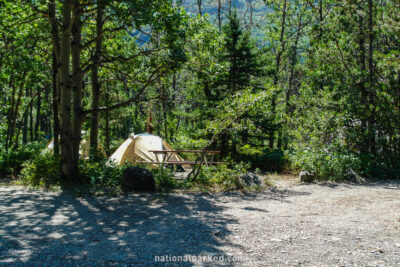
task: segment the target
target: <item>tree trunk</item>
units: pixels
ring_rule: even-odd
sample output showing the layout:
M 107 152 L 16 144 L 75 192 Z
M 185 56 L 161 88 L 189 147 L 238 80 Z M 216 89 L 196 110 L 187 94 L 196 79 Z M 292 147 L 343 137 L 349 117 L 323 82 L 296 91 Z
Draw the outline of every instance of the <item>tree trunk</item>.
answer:
M 102 43 L 103 37 L 103 6 L 99 3 L 97 7 L 96 28 L 96 45 L 95 52 L 93 60 L 92 73 L 92 109 L 95 110 L 99 109 L 100 95 L 100 84 L 98 76 L 99 61 L 101 57 Z M 90 159 L 97 159 L 98 155 L 98 143 L 99 121 L 99 112 L 94 110 L 91 117 L 90 134 Z
M 41 114 L 41 104 L 42 100 L 41 95 L 41 90 L 39 87 L 37 90 L 37 101 L 36 116 L 35 127 L 35 131 L 34 135 L 36 140 L 40 139 L 39 138 L 39 130 L 41 130 L 40 127 L 41 117 L 40 112 Z
M 290 98 L 293 93 L 294 89 L 294 84 L 295 68 L 297 64 L 297 60 L 298 44 L 301 34 L 301 30 L 300 29 L 302 22 L 302 15 L 304 14 L 300 14 L 297 31 L 294 44 L 293 44 L 291 53 L 290 54 L 290 71 L 288 85 L 288 89 L 286 93 L 286 112 L 289 117 L 294 112 L 294 108 L 292 107 L 290 102 Z
M 34 139 L 34 131 L 33 114 L 33 106 L 32 104 L 29 108 L 29 125 L 30 141 L 32 142 Z M 31 87 L 29 90 L 29 97 L 32 98 L 33 96 L 33 91 Z
M 25 112 L 23 118 L 23 144 L 26 144 L 28 141 L 28 114 L 29 113 Z M 25 93 L 26 96 L 30 95 L 29 94 L 29 90 L 30 89 L 26 88 Z
M 247 0 L 249 8 L 250 17 L 249 18 L 249 26 L 251 32 L 253 25 L 253 17 L 254 9 L 253 5 L 252 0 Z
M 282 53 L 285 48 L 285 44 L 283 41 L 285 30 L 286 16 L 287 0 L 284 0 L 283 7 L 281 24 L 280 41 L 280 46 L 277 53 L 276 60 L 276 64 L 275 62 L 276 67 L 274 75 L 273 84 L 275 88 L 278 85 L 281 60 Z M 275 130 L 273 125 L 269 133 L 269 146 L 270 150 L 273 150 L 274 148 L 275 134 Z M 276 112 L 276 101 L 277 96 L 275 92 L 273 93 L 271 104 L 272 114 L 272 119 L 274 123 Z
M 72 120 L 73 126 L 72 138 L 73 146 L 73 164 L 72 169 L 74 178 L 77 178 L 78 174 L 79 151 L 81 138 L 81 133 L 82 125 L 84 121 L 85 117 L 82 112 L 81 104 L 82 100 L 83 82 L 83 74 L 81 68 L 81 33 L 82 27 L 81 18 L 82 8 L 80 4 L 80 0 L 75 0 L 73 7 L 73 17 L 74 19 L 71 32 L 72 32 L 73 39 L 71 47 L 72 61 L 72 67 L 73 101 L 73 122 Z
M 60 133 L 61 141 L 60 139 L 61 151 L 61 163 L 63 179 L 71 179 L 74 175 L 74 159 L 72 114 L 71 104 L 72 96 L 72 83 L 70 73 L 71 35 L 72 20 L 71 15 L 73 3 L 73 0 L 65 0 L 62 9 L 62 33 L 60 43 L 59 65 L 60 83 Z
M 283 140 L 285 136 L 284 132 L 285 128 L 284 130 L 282 127 L 278 133 L 277 145 L 277 149 L 281 149 L 282 148 Z
M 24 74 L 24 78 L 21 82 L 17 99 L 14 109 L 14 113 L 12 117 L 12 125 L 10 139 L 10 143 L 12 142 L 15 134 L 17 122 L 19 111 L 20 106 L 22 101 L 23 89 L 23 88 L 25 84 L 25 80 L 26 74 Z M 15 143 L 18 143 L 18 136 L 15 141 Z M 32 128 L 32 125 L 31 126 Z
M 286 91 L 285 100 L 286 108 L 285 112 L 287 117 L 291 117 L 294 111 L 294 107 L 291 104 L 290 99 L 293 94 L 294 89 L 294 85 L 295 69 L 297 62 L 298 43 L 301 36 L 301 32 L 300 27 L 301 29 L 302 23 L 303 11 L 300 11 L 298 24 L 297 25 L 297 31 L 294 44 L 293 45 L 290 52 L 290 71 L 289 76 L 288 87 Z M 287 124 L 287 120 L 285 119 L 282 130 L 280 133 L 280 137 L 278 140 L 278 144 L 277 146 L 280 150 L 282 147 L 287 148 L 287 134 L 286 130 Z
M 371 110 L 369 113 L 368 122 L 368 127 L 369 139 L 370 149 L 372 154 L 376 154 L 376 150 L 375 127 L 375 111 L 374 94 L 375 78 L 373 58 L 374 47 L 373 46 L 374 39 L 373 24 L 373 0 L 368 0 L 368 25 L 369 43 L 368 58 L 369 80 L 369 106 Z
M 11 92 L 9 99 L 10 106 L 7 111 L 7 127 L 6 136 L 5 147 L 5 151 L 8 151 L 8 149 L 11 143 L 11 139 L 10 141 L 12 134 L 11 135 L 12 127 L 12 123 L 13 117 L 15 113 L 14 111 L 15 97 L 16 90 L 14 82 L 14 73 L 12 72 L 9 79 L 8 87 L 12 89 Z
M 217 14 L 218 18 L 218 29 L 221 30 L 222 23 L 221 18 L 221 10 L 222 6 L 221 4 L 221 0 L 218 0 Z
M 22 140 L 23 144 L 27 144 L 28 140 L 28 120 L 27 122 L 28 118 L 27 114 L 28 113 L 24 114 L 23 119 L 23 136 Z
M 53 50 L 52 67 L 52 86 L 53 86 L 52 90 L 53 98 L 52 102 L 53 116 L 53 129 L 54 151 L 54 155 L 59 155 L 60 151 L 60 145 L 59 140 L 61 133 L 60 127 L 59 112 L 60 107 L 61 85 L 61 79 L 59 66 L 60 58 L 60 44 L 58 26 L 56 22 L 55 11 L 55 0 L 50 0 L 48 5 L 49 19 L 51 27 L 51 37 Z
M 26 118 L 27 120 L 27 115 L 31 108 L 37 95 L 38 95 L 42 92 L 41 91 L 40 89 L 35 96 L 34 94 L 30 99 L 30 102 L 24 107 L 25 109 L 23 113 L 23 118 L 20 122 L 18 126 L 18 127 L 14 142 L 14 145 L 12 149 L 14 150 L 18 147 L 19 143 L 19 138 L 22 127 L 24 123 L 24 119 Z
M 51 136 L 51 116 L 41 116 L 41 122 L 40 127 L 41 129 L 44 133 L 45 137 L 47 137 Z M 51 85 L 49 84 L 47 84 L 44 91 L 44 103 L 51 103 L 50 90 L 51 92 Z M 46 108 L 44 111 L 45 114 L 52 114 L 51 110 L 51 106 L 48 106 L 46 105 L 42 108 Z
M 53 62 L 52 67 L 53 65 L 52 80 L 52 90 L 53 98 L 52 102 L 53 116 L 53 129 L 54 155 L 59 155 L 60 150 L 59 145 L 60 126 L 59 123 L 59 114 L 58 110 L 59 104 L 59 80 L 57 72 L 57 61 L 54 51 L 53 54 Z
M 202 0 L 197 0 L 198 10 L 200 16 L 202 16 Z
M 318 6 L 319 22 L 319 32 L 318 39 L 321 40 L 322 36 L 322 30 L 323 14 L 323 0 L 319 0 L 318 2 Z
M 164 136 L 165 140 L 168 140 L 168 131 L 167 114 L 167 102 L 166 104 L 167 98 L 166 93 L 166 89 L 164 85 L 162 85 L 162 100 L 163 116 L 164 124 L 163 122 L 164 128 Z
M 361 109 L 360 114 L 361 124 L 361 128 L 363 136 L 363 140 L 361 146 L 361 152 L 365 154 L 369 152 L 369 145 L 365 135 L 366 135 L 367 131 L 367 122 L 366 115 L 368 112 L 367 101 L 367 97 L 368 97 L 366 88 L 365 83 L 366 82 L 364 77 L 366 69 L 365 57 L 366 59 L 365 39 L 364 20 L 362 16 L 359 16 L 359 34 L 358 38 L 359 54 L 359 63 L 361 71 L 361 79 L 358 85 L 360 91 L 361 97 Z
M 109 118 L 110 116 L 109 111 L 106 111 L 105 114 L 105 148 L 107 157 L 111 156 L 110 155 L 110 128 L 109 126 L 110 122 Z
M 174 71 L 172 78 L 172 90 L 173 88 L 172 92 L 173 92 L 172 94 L 174 103 L 176 100 L 176 99 L 177 85 L 176 74 Z M 174 137 L 174 127 L 170 127 L 170 132 L 169 137 L 171 141 Z M 179 122 L 179 117 L 178 120 Z

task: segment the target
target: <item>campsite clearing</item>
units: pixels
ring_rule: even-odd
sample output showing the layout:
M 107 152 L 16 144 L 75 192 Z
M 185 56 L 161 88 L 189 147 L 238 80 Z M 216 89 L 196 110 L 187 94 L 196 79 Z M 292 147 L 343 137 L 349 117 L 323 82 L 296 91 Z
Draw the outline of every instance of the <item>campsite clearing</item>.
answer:
M 334 184 L 322 184 L 286 186 L 283 182 L 280 187 L 256 193 L 174 194 L 132 194 L 124 197 L 112 198 L 72 197 L 64 192 L 29 191 L 21 187 L 0 187 L 0 263 L 38 265 L 45 263 L 49 265 L 122 265 L 153 266 L 157 255 L 177 256 L 188 255 L 196 256 L 203 255 L 235 256 L 238 261 L 228 263 L 217 260 L 212 262 L 186 262 L 168 263 L 182 266 L 213 266 L 222 265 L 243 266 L 291 266 L 295 265 L 316 266 L 395 266 L 400 264 L 400 185 L 398 181 L 364 185 Z

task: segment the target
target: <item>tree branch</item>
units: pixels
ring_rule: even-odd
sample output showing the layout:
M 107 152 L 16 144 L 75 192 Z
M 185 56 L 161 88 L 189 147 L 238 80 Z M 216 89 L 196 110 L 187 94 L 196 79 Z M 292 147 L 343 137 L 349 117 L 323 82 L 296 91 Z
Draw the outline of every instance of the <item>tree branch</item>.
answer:
M 36 12 L 40 14 L 44 17 L 48 17 L 48 18 L 52 19 L 51 16 L 50 12 L 48 12 L 41 10 L 36 6 L 32 4 L 28 4 L 30 3 L 27 4 Z M 62 27 L 62 23 L 54 17 L 53 20 L 54 18 L 54 24 L 55 22 L 58 26 Z M 55 4 L 51 2 L 49 2 L 49 5 L 53 5 L 54 6 Z
M 350 77 L 352 77 L 353 80 L 355 80 L 355 76 L 351 71 L 350 69 L 345 62 L 344 57 L 342 51 L 338 42 L 338 40 L 335 40 L 335 43 L 338 49 L 340 55 L 341 61 L 343 65 L 348 73 Z
M 136 94 L 136 95 L 127 100 L 113 105 L 108 107 L 102 107 L 98 109 L 94 109 L 90 110 L 82 111 L 81 115 L 87 115 L 91 113 L 96 112 L 108 111 L 123 107 L 128 105 L 139 100 L 140 96 L 144 93 L 146 89 L 162 76 L 165 72 L 166 71 L 160 72 L 158 71 L 163 67 L 161 66 L 154 71 L 147 81 L 145 85 L 143 85 L 140 89 Z M 158 73 L 158 75 L 154 74 Z

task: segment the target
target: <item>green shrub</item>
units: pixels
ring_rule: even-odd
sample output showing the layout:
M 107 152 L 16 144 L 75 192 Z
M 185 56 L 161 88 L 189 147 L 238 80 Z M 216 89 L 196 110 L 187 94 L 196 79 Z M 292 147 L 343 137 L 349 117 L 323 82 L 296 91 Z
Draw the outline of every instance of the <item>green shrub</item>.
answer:
M 112 163 L 107 162 L 106 160 L 96 161 L 80 160 L 79 164 L 79 168 L 80 180 L 82 183 L 87 184 L 91 186 L 106 187 L 117 187 L 121 186 L 124 167 L 118 166 Z
M 311 149 L 297 150 L 286 154 L 293 167 L 296 171 L 304 170 L 314 172 L 320 180 L 335 180 L 339 181 L 348 180 L 354 180 L 354 175 L 349 175 L 349 172 L 352 172 L 363 178 L 374 179 L 391 179 L 400 177 L 400 157 L 397 155 L 387 155 L 387 152 L 373 156 L 372 154 L 363 154 L 347 151 L 343 149 L 335 149 L 327 147 L 323 149 Z
M 239 181 L 239 175 L 247 172 L 250 167 L 250 164 L 241 162 L 237 164 L 231 165 L 234 167 L 230 168 L 228 164 L 222 164 L 214 166 L 204 167 L 201 172 L 199 176 L 198 181 L 204 184 L 209 185 L 218 185 L 222 186 L 226 189 L 242 189 L 242 185 Z
M 57 185 L 60 183 L 61 177 L 60 161 L 59 157 L 55 157 L 49 153 L 43 153 L 38 156 L 32 160 L 24 164 L 24 167 L 21 172 L 21 180 L 23 184 L 37 187 L 39 186 L 43 186 L 47 188 L 53 185 Z
M 32 159 L 37 157 L 40 153 L 41 149 L 43 149 L 44 145 L 42 142 L 32 142 L 22 146 L 14 150 L 9 150 L 8 152 L 0 150 L 0 175 L 18 175 L 22 169 L 24 163 Z
M 167 168 L 160 167 L 151 170 L 155 179 L 156 183 L 156 188 L 160 191 L 167 191 L 171 189 L 176 188 L 177 184 L 176 180 L 173 175 L 173 171 L 171 169 Z
M 366 174 L 364 169 L 362 160 L 356 154 L 336 149 L 331 149 L 327 148 L 323 149 L 309 149 L 299 150 L 288 154 L 288 158 L 292 164 L 292 167 L 297 170 L 306 170 L 315 173 L 319 179 L 328 180 L 346 180 L 349 172 L 351 170 L 362 176 Z
M 246 146 L 241 147 L 238 152 L 239 152 L 238 156 L 236 160 L 245 162 L 249 164 L 251 169 L 257 169 L 268 172 L 282 172 L 284 168 L 284 155 L 283 151 L 279 150 L 270 151 L 269 149 L 265 149 L 255 148 L 248 145 L 244 145 Z
M 382 153 L 374 156 L 370 154 L 363 154 L 359 155 L 360 161 L 362 162 L 362 166 L 363 170 L 362 174 L 366 177 L 373 179 L 400 179 L 400 155 L 396 152 L 386 151 L 382 151 Z

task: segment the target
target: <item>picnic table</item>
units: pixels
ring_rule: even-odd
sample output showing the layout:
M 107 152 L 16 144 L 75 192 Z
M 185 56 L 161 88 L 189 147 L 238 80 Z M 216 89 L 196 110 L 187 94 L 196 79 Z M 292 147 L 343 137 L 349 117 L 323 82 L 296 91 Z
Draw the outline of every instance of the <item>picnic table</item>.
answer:
M 203 150 L 149 150 L 149 152 L 152 152 L 156 154 L 157 161 L 156 164 L 160 164 L 165 165 L 165 164 L 180 165 L 194 165 L 199 164 L 202 162 L 206 165 L 213 165 L 220 164 L 223 162 L 214 162 L 214 155 L 217 154 L 221 153 L 221 151 L 213 150 L 206 150 L 204 156 L 203 160 L 201 160 L 201 157 L 203 153 Z M 176 153 L 187 153 L 200 154 L 197 160 L 195 161 L 171 161 L 170 158 Z M 158 154 L 162 155 L 163 154 L 166 156 L 162 157 L 162 161 L 158 161 Z M 207 158 L 210 154 L 211 158 L 209 159 Z

